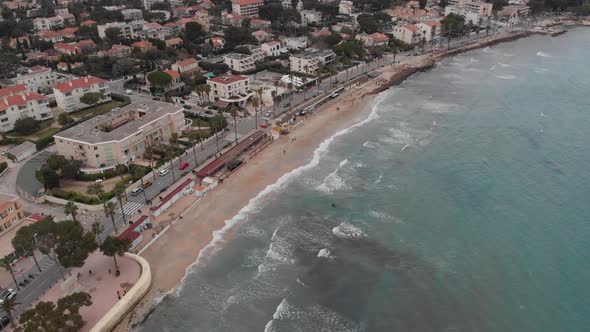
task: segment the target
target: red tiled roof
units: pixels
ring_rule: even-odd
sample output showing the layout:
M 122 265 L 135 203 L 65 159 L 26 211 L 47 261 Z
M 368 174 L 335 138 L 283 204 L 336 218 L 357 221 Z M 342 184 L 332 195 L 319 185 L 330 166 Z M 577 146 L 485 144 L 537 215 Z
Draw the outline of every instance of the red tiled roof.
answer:
M 80 26 L 90 26 L 96 24 L 97 24 L 97 22 L 93 20 L 87 20 L 80 23 Z
M 22 93 L 7 96 L 0 98 L 0 111 L 4 110 L 11 106 L 19 106 L 26 105 L 28 101 L 37 100 L 45 100 L 46 97 L 35 92 L 20 92 Z
M 276 41 L 270 41 L 266 43 L 263 43 L 269 46 L 281 45 L 280 44 L 280 42 Z
M 142 215 L 141 217 L 122 233 L 120 234 L 118 238 L 122 240 L 124 239 L 128 239 L 132 241 L 136 239 L 140 236 L 140 232 L 139 231 L 137 232 L 135 231 L 138 227 L 144 223 L 144 221 L 149 217 L 145 215 Z
M 267 35 L 268 33 L 266 31 L 262 30 L 258 30 L 253 32 L 252 31 L 252 35 Z
M 54 45 L 54 49 L 61 51 L 67 52 L 76 53 L 77 49 L 78 48 L 74 45 L 73 45 L 66 43 L 57 43 Z
M 39 214 L 35 213 L 36 214 L 32 214 L 27 217 L 29 219 L 35 222 L 37 222 L 43 220 L 45 217 Z
M 406 25 L 403 27 L 413 32 L 415 32 L 419 30 L 419 28 L 417 26 L 413 25 Z
M 133 47 L 137 48 L 141 48 L 152 47 L 152 44 L 150 42 L 146 41 L 139 41 L 132 44 L 130 45 Z
M 26 91 L 26 87 L 23 85 L 12 85 L 5 88 L 0 89 L 0 97 L 2 97 L 15 94 L 21 92 Z
M 180 75 L 177 71 L 173 70 L 165 70 L 164 72 L 170 75 L 173 79 L 179 77 Z
M 218 76 L 209 79 L 210 81 L 221 84 L 228 85 L 239 81 L 246 80 L 247 80 L 247 77 L 239 75 L 231 75 L 226 74 Z
M 54 88 L 61 91 L 62 93 L 66 93 L 78 88 L 87 88 L 93 85 L 106 82 L 106 80 L 91 76 L 84 77 L 75 79 L 62 83 L 54 85 Z
M 196 59 L 192 58 L 187 58 L 187 59 L 180 61 L 179 60 L 176 64 L 181 67 L 187 66 L 187 65 L 199 63 L 198 62 Z
M 440 21 L 435 20 L 432 20 L 425 22 L 425 24 L 431 26 L 431 27 L 436 26 L 441 26 L 441 25 Z
M 144 24 L 144 28 L 151 29 L 158 29 L 163 27 L 159 24 L 155 22 L 152 22 Z
M 165 198 L 156 205 L 150 208 L 151 211 L 156 211 L 169 201 L 176 195 L 186 188 L 186 186 L 194 180 L 192 179 L 187 179 L 181 184 L 177 187 L 174 190 L 164 197 Z
M 261 5 L 265 2 L 262 0 L 233 0 L 232 3 L 233 4 L 242 5 L 246 5 L 259 4 Z
M 252 18 L 250 22 L 252 24 L 269 23 L 270 25 L 270 21 L 257 18 Z
M 165 41 L 167 45 L 173 45 L 180 44 L 184 41 L 182 39 L 177 37 L 178 38 L 172 38 Z
M 368 36 L 371 38 L 376 41 L 387 41 L 390 39 L 385 35 L 377 32 L 370 35 Z

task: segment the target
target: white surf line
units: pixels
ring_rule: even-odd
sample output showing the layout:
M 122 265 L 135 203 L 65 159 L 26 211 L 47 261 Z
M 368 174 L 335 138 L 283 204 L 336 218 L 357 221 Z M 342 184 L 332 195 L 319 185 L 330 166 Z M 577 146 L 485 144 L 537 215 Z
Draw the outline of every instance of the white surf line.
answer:
M 494 65 L 494 66 L 490 68 L 490 71 L 494 70 L 497 66 L 498 65 Z

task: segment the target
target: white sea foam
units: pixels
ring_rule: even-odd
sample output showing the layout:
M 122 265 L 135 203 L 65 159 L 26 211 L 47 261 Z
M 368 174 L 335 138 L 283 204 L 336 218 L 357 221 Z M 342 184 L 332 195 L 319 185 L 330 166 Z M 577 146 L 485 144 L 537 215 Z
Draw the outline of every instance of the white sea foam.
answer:
M 502 63 L 498 63 L 498 65 L 505 68 L 510 67 L 511 67 L 511 65 Z
M 349 159 L 345 159 L 341 161 L 339 165 L 340 169 L 341 168 L 348 164 L 349 161 L 347 160 Z
M 321 158 L 328 150 L 335 139 L 350 132 L 354 129 L 379 118 L 378 107 L 384 99 L 386 95 L 382 93 L 377 96 L 374 101 L 371 112 L 367 118 L 337 132 L 322 142 L 314 151 L 312 159 L 308 164 L 301 166 L 282 176 L 273 184 L 269 185 L 256 196 L 249 201 L 248 204 L 241 209 L 236 216 L 224 222 L 225 225 L 220 229 L 213 232 L 213 240 L 200 251 L 196 261 L 187 268 L 184 276 L 177 286 L 156 300 L 156 305 L 160 303 L 164 297 L 170 294 L 178 295 L 184 287 L 187 277 L 193 269 L 206 261 L 221 249 L 225 241 L 224 237 L 227 232 L 239 223 L 246 222 L 249 214 L 258 210 L 264 202 L 264 198 L 282 189 L 307 170 L 311 169 L 318 165 Z
M 540 51 L 536 53 L 537 56 L 544 57 L 550 57 L 552 56 L 548 54 Z
M 378 143 L 373 142 L 369 141 L 365 141 L 367 142 L 363 143 L 363 146 L 369 148 L 376 148 L 378 147 Z
M 365 233 L 359 228 L 353 225 L 346 222 L 344 222 L 337 226 L 332 229 L 332 233 L 337 236 L 341 238 L 352 239 L 366 238 L 367 234 Z
M 267 323 L 264 330 L 266 332 L 271 332 L 276 331 L 275 322 L 280 320 L 291 321 L 299 321 L 304 328 L 313 326 L 315 331 L 329 331 L 350 332 L 359 331 L 359 327 L 353 322 L 341 315 L 337 313 L 319 305 L 313 305 L 305 307 L 298 307 L 291 304 L 284 298 L 277 307 L 273 316 L 272 320 Z
M 322 248 L 318 253 L 317 257 L 327 258 L 330 259 L 334 257 L 331 254 L 330 250 L 326 249 L 327 248 Z
M 373 182 L 376 184 L 380 183 L 383 177 L 383 174 L 380 174 L 378 178 Z
M 316 187 L 315 189 L 321 192 L 328 194 L 332 193 L 336 191 L 352 189 L 341 176 L 337 174 L 338 169 L 328 175 L 321 184 Z
M 496 78 L 506 80 L 511 80 L 516 79 L 516 76 L 514 75 L 496 75 Z
M 384 212 L 371 210 L 368 213 L 370 216 L 378 219 L 388 221 L 392 221 L 396 223 L 402 223 L 403 221 L 399 218 L 392 216 Z

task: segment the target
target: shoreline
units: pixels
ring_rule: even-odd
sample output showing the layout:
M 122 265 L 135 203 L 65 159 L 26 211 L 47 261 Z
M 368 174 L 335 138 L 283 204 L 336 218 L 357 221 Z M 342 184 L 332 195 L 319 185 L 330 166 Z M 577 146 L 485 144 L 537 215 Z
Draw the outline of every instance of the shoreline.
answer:
M 368 81 L 361 86 L 348 89 L 337 98 L 324 105 L 312 117 L 304 119 L 288 136 L 282 136 L 252 159 L 248 160 L 236 173 L 225 180 L 223 184 L 214 189 L 199 202 L 186 211 L 188 216 L 184 221 L 171 226 L 170 230 L 144 252 L 143 257 L 151 264 L 153 276 L 152 287 L 133 312 L 122 321 L 115 331 L 123 331 L 136 326 L 146 319 L 165 295 L 181 291 L 189 272 L 213 254 L 232 238 L 232 231 L 235 225 L 247 220 L 247 214 L 257 207 L 265 204 L 269 194 L 285 185 L 300 172 L 312 167 L 320 161 L 322 152 L 326 150 L 334 139 L 355 127 L 374 119 L 368 108 L 377 104 L 374 97 L 378 94 L 400 84 L 417 72 L 421 72 L 431 69 L 440 60 L 462 53 L 534 35 L 534 32 L 523 31 L 508 34 L 464 46 L 436 56 L 428 54 L 409 58 L 402 63 L 380 69 L 380 75 Z M 223 199 L 224 206 L 220 208 L 219 197 Z M 289 141 L 292 136 L 298 137 L 295 142 Z

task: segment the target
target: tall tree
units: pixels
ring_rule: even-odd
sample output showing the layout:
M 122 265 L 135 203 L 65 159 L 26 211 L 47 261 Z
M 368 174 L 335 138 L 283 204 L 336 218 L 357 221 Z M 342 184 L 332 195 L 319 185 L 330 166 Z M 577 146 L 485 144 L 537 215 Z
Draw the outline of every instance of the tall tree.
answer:
M 234 125 L 234 132 L 235 140 L 236 144 L 238 142 L 237 131 L 237 124 L 236 119 L 237 115 L 237 111 L 235 107 L 231 107 L 229 112 L 233 119 Z
M 101 238 L 101 234 L 104 230 L 104 226 L 99 222 L 97 221 L 91 224 L 91 233 L 94 234 L 95 238 L 97 238 L 98 242 L 99 246 L 100 245 L 102 241 Z
M 17 289 L 18 290 L 20 290 L 20 288 L 15 275 L 11 264 L 14 259 L 13 256 L 6 256 L 1 259 L 0 260 L 0 267 L 1 267 L 9 271 L 11 275 Z
M 85 261 L 90 253 L 97 249 L 98 246 L 96 242 L 94 234 L 91 232 L 85 232 L 84 228 L 79 222 L 71 220 L 68 220 L 58 223 L 57 241 L 54 250 L 62 266 L 67 267 L 79 267 L 83 266 Z
M 68 202 L 64 207 L 64 211 L 66 215 L 71 215 L 73 220 L 76 221 L 77 221 L 76 217 L 78 214 L 78 206 L 73 202 L 72 201 L 68 201 Z
M 116 269 L 118 275 L 119 268 L 117 263 L 116 256 L 123 256 L 124 253 L 129 250 L 131 243 L 130 239 L 120 239 L 116 237 L 108 236 L 103 242 L 100 247 L 100 249 L 105 256 L 113 257 L 115 266 L 115 271 Z
M 14 298 L 8 298 L 4 299 L 0 306 L 4 311 L 9 319 L 10 322 L 12 327 L 15 329 L 16 325 L 13 318 L 13 312 L 16 311 L 18 303 L 16 301 L 16 297 L 12 297 Z
M 114 216 L 115 216 L 116 207 L 114 203 L 110 201 L 109 201 L 105 203 L 104 208 L 105 215 L 111 218 L 112 224 L 114 228 L 115 234 L 118 232 L 117 229 Z
M 36 244 L 34 225 L 28 225 L 24 226 L 17 230 L 15 236 L 11 241 L 14 248 L 21 254 L 26 257 L 32 256 L 35 263 L 40 273 L 42 271 L 34 252 L 37 248 L 37 242 Z
M 176 156 L 176 151 L 171 147 L 167 147 L 165 151 L 166 157 L 169 160 L 170 164 L 170 169 L 173 179 L 174 183 L 176 181 L 175 176 L 173 164 L 174 159 Z
M 118 182 L 115 186 L 114 191 L 115 195 L 117 198 L 119 202 L 124 223 L 126 223 L 126 219 L 124 211 L 123 198 L 124 196 L 125 198 L 125 193 L 126 187 L 124 183 L 120 182 Z
M 99 102 L 102 98 L 103 97 L 101 93 L 93 92 L 90 92 L 86 93 L 80 97 L 80 102 L 81 102 L 88 105 L 93 105 Z
M 16 330 L 17 332 L 50 331 L 78 331 L 86 324 L 79 312 L 81 306 L 88 306 L 92 305 L 91 296 L 84 292 L 77 292 L 64 297 L 58 300 L 56 304 L 52 302 L 46 302 L 42 301 L 37 303 L 35 307 L 27 310 L 20 317 L 19 322 L 21 325 Z

